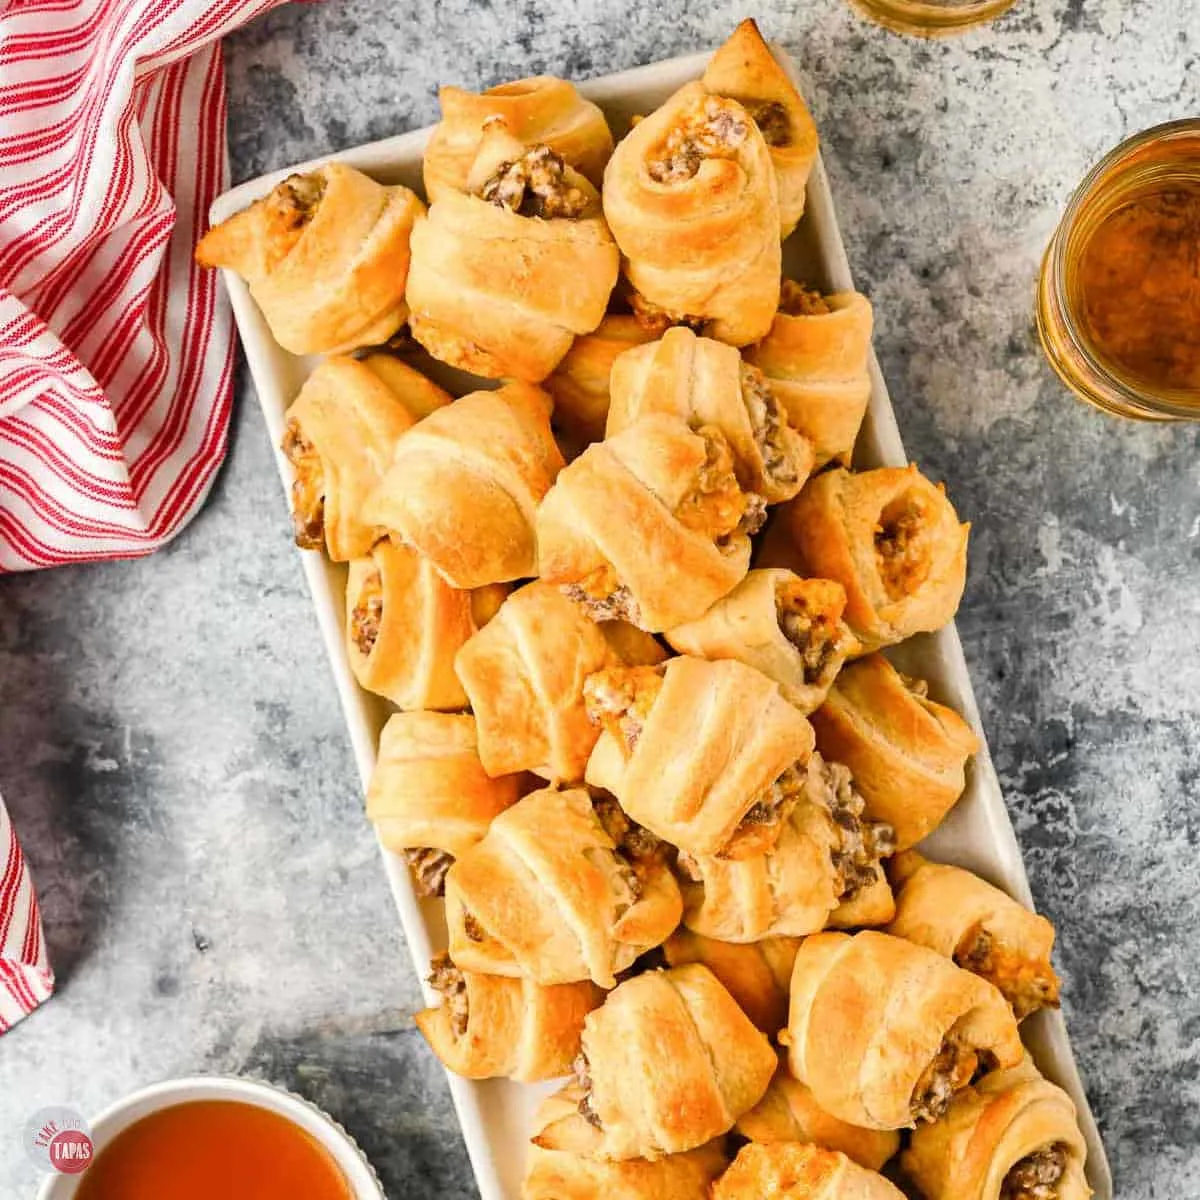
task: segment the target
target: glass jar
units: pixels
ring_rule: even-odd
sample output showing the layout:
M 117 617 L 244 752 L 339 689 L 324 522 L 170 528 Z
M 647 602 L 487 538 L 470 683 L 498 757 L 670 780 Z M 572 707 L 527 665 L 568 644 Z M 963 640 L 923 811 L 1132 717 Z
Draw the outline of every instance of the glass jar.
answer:
M 1200 119 L 1187 119 L 1154 127 L 1123 142 L 1092 169 L 1073 195 L 1043 259 L 1036 310 L 1039 336 L 1049 361 L 1065 384 L 1078 396 L 1109 413 L 1144 420 L 1200 419 L 1200 229 Z M 1118 285 L 1134 283 L 1124 330 L 1118 321 L 1127 296 Z M 1099 258 L 1106 251 L 1119 251 L 1106 281 Z M 1102 303 L 1103 321 L 1095 312 Z
M 1010 8 L 1016 0 L 903 0 L 851 0 L 852 4 L 868 17 L 895 32 L 925 36 L 939 36 L 961 32 L 994 19 Z

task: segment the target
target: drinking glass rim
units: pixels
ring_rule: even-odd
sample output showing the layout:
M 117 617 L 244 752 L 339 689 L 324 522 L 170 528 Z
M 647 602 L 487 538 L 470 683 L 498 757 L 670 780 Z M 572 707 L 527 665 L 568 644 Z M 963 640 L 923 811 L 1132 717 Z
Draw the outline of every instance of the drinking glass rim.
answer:
M 927 36 L 963 32 L 979 21 L 997 17 L 1014 5 L 1018 0 L 963 0 L 959 3 L 933 3 L 928 0 L 851 0 L 852 4 L 884 26 L 896 32 Z

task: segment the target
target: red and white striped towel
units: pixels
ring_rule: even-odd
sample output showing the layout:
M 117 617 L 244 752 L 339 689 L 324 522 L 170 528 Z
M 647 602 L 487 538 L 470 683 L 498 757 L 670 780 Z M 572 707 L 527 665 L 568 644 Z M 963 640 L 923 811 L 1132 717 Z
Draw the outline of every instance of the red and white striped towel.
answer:
M 281 0 L 0 0 L 0 572 L 147 554 L 172 537 L 198 508 L 226 451 L 234 334 L 216 274 L 193 266 L 192 249 L 205 228 L 209 204 L 226 185 L 224 76 L 217 39 Z M 0 1032 L 46 995 L 50 984 L 32 890 L 0 801 Z

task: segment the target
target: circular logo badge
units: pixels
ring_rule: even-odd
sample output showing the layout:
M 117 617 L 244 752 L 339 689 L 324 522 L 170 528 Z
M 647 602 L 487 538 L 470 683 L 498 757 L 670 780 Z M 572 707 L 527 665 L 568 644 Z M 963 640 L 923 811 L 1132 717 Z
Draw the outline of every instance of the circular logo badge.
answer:
M 41 1171 L 68 1174 L 79 1174 L 89 1166 L 94 1156 L 94 1146 L 87 1122 L 76 1110 L 63 1106 L 43 1108 L 35 1113 L 26 1124 L 24 1142 L 27 1155 Z

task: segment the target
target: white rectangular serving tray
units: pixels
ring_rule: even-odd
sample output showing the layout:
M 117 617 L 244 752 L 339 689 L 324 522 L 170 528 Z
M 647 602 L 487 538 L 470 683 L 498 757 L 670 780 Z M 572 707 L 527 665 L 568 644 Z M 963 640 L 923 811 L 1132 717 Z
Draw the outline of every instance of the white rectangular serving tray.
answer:
M 503 1080 L 470 1081 L 448 1073 L 449 1084 L 482 1200 L 518 1200 L 531 1118 L 538 1101 L 553 1085 L 528 1086 Z M 1019 849 L 985 742 L 969 770 L 966 792 L 943 825 L 924 844 L 931 857 L 968 867 L 1032 907 L 1032 898 Z M 343 632 L 346 568 L 313 551 L 301 554 L 364 788 L 374 768 L 378 736 L 392 706 L 359 687 L 348 664 Z M 255 388 L 275 447 L 281 442 L 286 409 L 319 359 L 293 356 L 277 344 L 243 281 L 230 271 L 223 272 Z M 421 129 L 287 168 L 238 185 L 215 200 L 210 217 L 216 224 L 265 195 L 283 178 L 336 158 L 388 184 L 401 183 L 423 195 L 421 162 L 430 129 Z M 807 209 L 801 225 L 785 245 L 785 274 L 828 290 L 854 289 L 823 164 L 819 158 L 808 185 Z M 1112 1200 L 1112 1181 L 1104 1150 L 1079 1077 L 1062 1014 L 1058 1010 L 1040 1012 L 1023 1023 L 1022 1034 L 1041 1071 L 1072 1095 L 1088 1146 L 1087 1175 L 1098 1200 Z M 651 112 L 682 84 L 700 76 L 710 56 L 700 53 L 581 83 L 580 90 L 604 110 L 617 137 L 625 134 L 634 115 Z M 983 741 L 983 732 L 957 632 L 952 625 L 933 635 L 922 635 L 887 653 L 903 671 L 928 680 L 932 696 L 960 711 Z M 432 953 L 446 944 L 441 902 L 416 898 L 405 861 L 381 845 L 382 856 L 414 965 L 430 1004 L 439 999 L 424 981 Z M 856 467 L 904 465 L 907 461 L 884 380 L 872 353 L 870 407 L 856 447 Z M 428 361 L 422 364 L 455 394 L 490 385 Z M 293 477 L 289 463 L 277 449 L 277 463 L 286 491 Z M 783 52 L 775 51 L 792 75 L 795 67 Z

